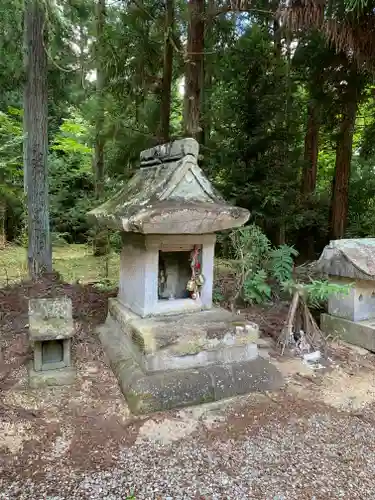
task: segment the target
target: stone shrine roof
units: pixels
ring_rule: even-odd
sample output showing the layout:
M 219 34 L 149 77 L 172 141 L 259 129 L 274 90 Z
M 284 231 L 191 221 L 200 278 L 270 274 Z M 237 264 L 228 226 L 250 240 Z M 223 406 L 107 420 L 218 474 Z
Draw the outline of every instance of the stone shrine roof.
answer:
M 375 238 L 364 238 L 362 239 L 345 239 L 332 241 L 324 249 L 318 261 L 317 266 L 319 270 L 332 276 L 338 276 L 356 279 L 371 280 L 375 280 Z
M 250 217 L 248 210 L 229 205 L 213 187 L 198 165 L 199 144 L 193 139 L 184 139 L 143 151 L 140 156 L 141 166 L 126 186 L 110 199 L 97 208 L 89 212 L 88 216 L 99 224 L 118 230 L 148 234 L 198 234 L 211 233 L 243 225 Z

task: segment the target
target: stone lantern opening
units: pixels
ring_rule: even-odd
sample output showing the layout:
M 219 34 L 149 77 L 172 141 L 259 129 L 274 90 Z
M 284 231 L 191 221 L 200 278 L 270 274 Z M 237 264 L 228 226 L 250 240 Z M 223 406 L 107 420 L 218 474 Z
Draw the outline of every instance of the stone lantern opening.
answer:
M 42 365 L 44 369 L 48 369 L 48 366 L 51 366 L 51 364 L 60 363 L 64 361 L 64 340 L 51 340 L 42 342 Z
M 167 251 L 159 250 L 159 257 L 158 270 L 159 274 L 158 281 L 158 300 L 164 300 L 187 299 L 191 298 L 190 293 L 187 288 L 187 285 L 191 277 L 190 255 L 193 250 L 193 247 L 190 251 Z

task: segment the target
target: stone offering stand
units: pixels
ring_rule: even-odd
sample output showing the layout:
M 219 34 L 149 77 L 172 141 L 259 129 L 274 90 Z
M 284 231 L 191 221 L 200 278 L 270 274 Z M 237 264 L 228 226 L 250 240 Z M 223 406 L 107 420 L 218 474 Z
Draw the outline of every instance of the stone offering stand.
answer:
M 71 340 L 74 333 L 74 328 L 72 316 L 72 304 L 70 299 L 64 297 L 56 299 L 33 299 L 29 300 L 29 333 L 30 341 L 33 347 L 34 354 L 33 359 L 29 367 L 29 384 L 31 388 L 56 385 L 69 385 L 75 382 L 75 371 L 72 365 L 71 354 Z
M 318 262 L 318 269 L 330 276 L 330 280 L 335 283 L 348 286 L 348 294 L 331 295 L 328 301 L 328 314 L 321 314 L 321 329 L 325 333 L 340 337 L 348 342 L 375 352 L 375 239 L 369 238 L 367 239 L 347 239 L 331 241 L 325 248 Z
M 282 376 L 269 362 L 258 356 L 258 325 L 248 323 L 241 317 L 212 306 L 215 232 L 240 226 L 248 220 L 250 214 L 247 210 L 229 205 L 213 187 L 198 166 L 199 145 L 194 139 L 185 139 L 143 151 L 140 157 L 140 168 L 126 186 L 114 197 L 88 214 L 97 224 L 122 231 L 123 245 L 120 262 L 119 297 L 110 300 L 107 321 L 99 334 L 120 386 L 133 413 L 146 413 L 181 406 L 206 402 L 258 390 L 267 390 L 280 384 Z

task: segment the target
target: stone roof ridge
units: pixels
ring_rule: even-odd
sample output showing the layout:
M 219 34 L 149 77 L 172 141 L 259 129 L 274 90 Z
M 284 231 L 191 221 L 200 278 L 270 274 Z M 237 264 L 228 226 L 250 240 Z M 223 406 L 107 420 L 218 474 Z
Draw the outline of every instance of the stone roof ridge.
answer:
M 186 156 L 190 155 L 197 159 L 198 159 L 199 149 L 199 144 L 194 138 L 186 138 L 184 139 L 176 140 L 171 142 L 153 147 L 143 151 L 140 154 L 140 164 L 142 168 L 159 164 L 178 161 Z
M 335 276 L 339 276 L 357 279 L 375 280 L 375 238 L 361 238 L 357 239 L 352 239 L 332 240 L 324 249 L 318 261 L 318 268 L 330 275 Z

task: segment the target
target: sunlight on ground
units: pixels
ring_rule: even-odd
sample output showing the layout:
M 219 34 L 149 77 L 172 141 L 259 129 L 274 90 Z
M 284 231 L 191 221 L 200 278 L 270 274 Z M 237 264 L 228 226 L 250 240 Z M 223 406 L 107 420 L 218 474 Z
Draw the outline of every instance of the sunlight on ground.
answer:
M 53 248 L 53 263 L 54 269 L 60 273 L 65 281 L 70 282 L 76 282 L 77 280 L 90 281 L 108 279 L 116 285 L 119 273 L 119 256 L 113 252 L 108 259 L 108 277 L 106 269 L 106 257 L 93 257 L 91 246 L 83 245 L 67 245 Z M 0 251 L 0 286 L 11 284 L 27 277 L 27 257 L 25 248 L 10 245 Z

